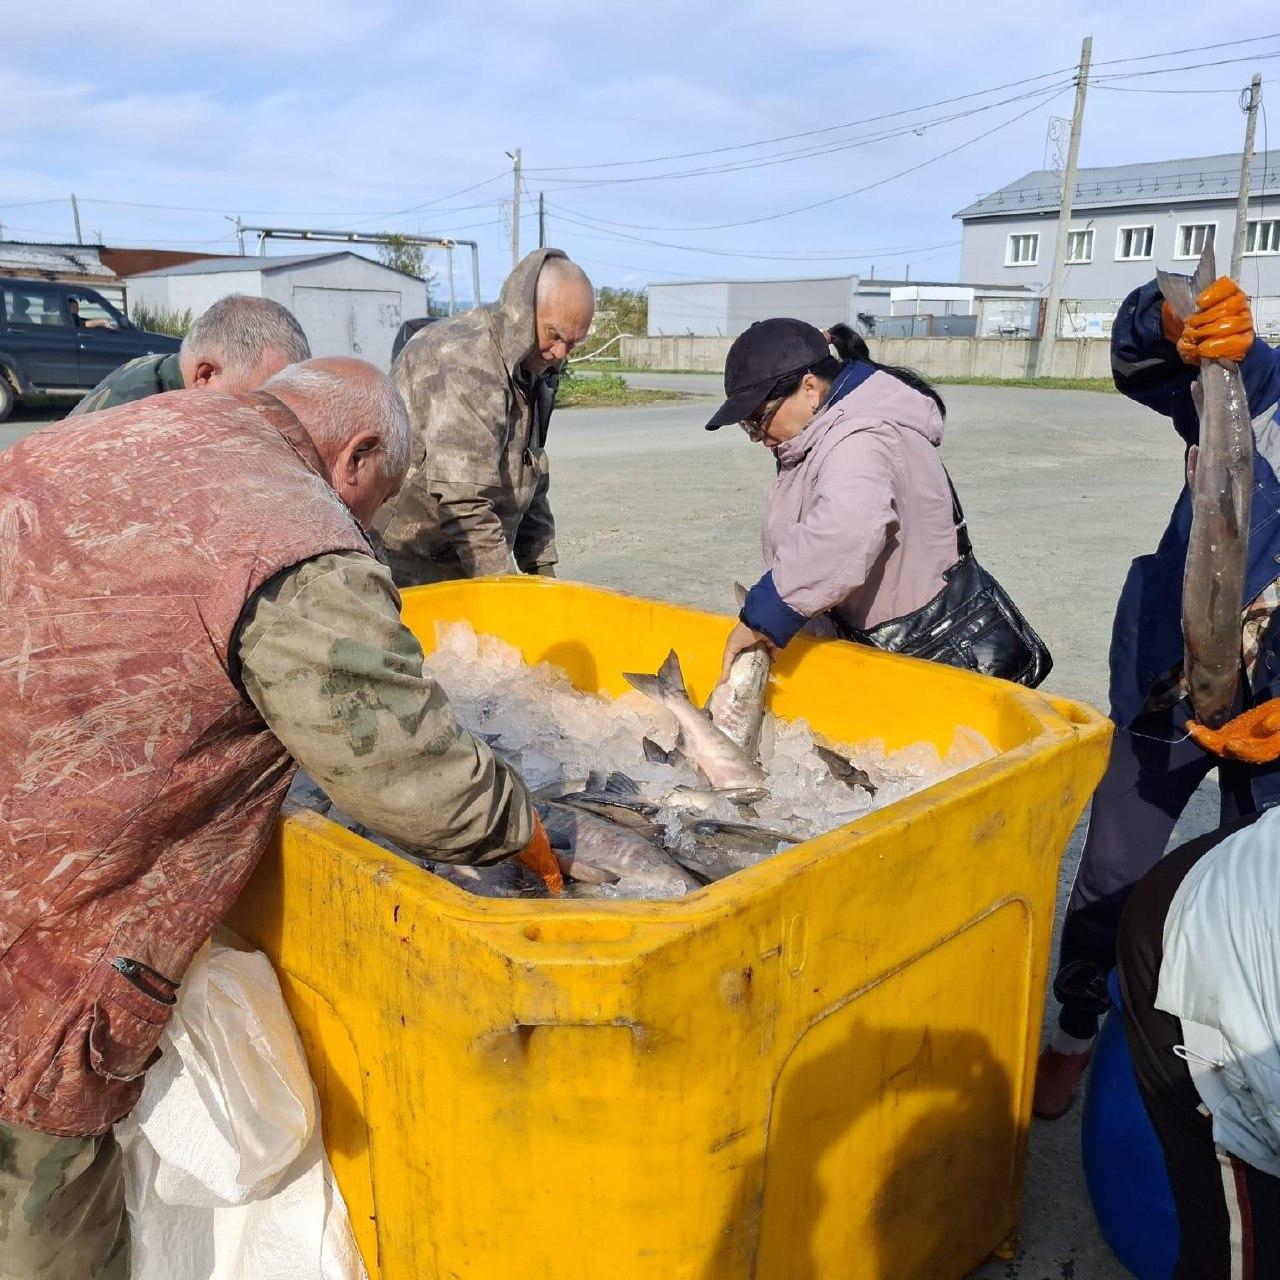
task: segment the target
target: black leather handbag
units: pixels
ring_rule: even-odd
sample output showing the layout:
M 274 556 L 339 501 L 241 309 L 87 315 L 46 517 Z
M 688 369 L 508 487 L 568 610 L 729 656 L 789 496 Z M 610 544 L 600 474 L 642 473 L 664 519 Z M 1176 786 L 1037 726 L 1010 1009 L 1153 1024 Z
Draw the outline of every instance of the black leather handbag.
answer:
M 854 630 L 830 615 L 840 637 L 870 646 L 1006 679 L 1034 688 L 1046 679 L 1053 667 L 1051 653 L 998 582 L 976 560 L 959 498 L 949 476 L 959 559 L 945 574 L 945 585 L 935 597 L 919 609 L 866 630 Z

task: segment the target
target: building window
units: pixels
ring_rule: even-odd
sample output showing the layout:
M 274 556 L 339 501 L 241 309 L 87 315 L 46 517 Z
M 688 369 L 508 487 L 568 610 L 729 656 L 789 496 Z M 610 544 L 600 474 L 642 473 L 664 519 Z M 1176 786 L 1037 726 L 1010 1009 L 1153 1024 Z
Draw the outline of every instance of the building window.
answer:
M 1039 233 L 1011 234 L 1008 238 L 1005 266 L 1035 265 L 1038 261 Z
M 1094 229 L 1086 229 L 1069 231 L 1067 241 L 1066 264 L 1085 264 L 1093 261 Z
M 1116 259 L 1121 261 L 1150 259 L 1153 255 L 1154 225 L 1142 225 L 1122 227 L 1118 230 Z
M 1251 220 L 1247 222 L 1244 255 L 1254 256 L 1280 254 L 1280 220 Z
M 1206 245 L 1214 242 L 1217 223 L 1196 223 L 1194 224 L 1180 224 L 1177 229 L 1177 249 L 1175 257 L 1190 259 L 1200 257 Z

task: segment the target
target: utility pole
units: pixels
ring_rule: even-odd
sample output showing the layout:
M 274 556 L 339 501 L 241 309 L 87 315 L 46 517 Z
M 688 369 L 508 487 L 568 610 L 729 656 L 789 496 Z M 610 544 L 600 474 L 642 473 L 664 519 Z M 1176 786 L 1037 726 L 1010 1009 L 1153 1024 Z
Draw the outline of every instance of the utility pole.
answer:
M 70 198 L 74 221 L 76 238 L 76 243 L 81 246 L 83 243 L 78 203 L 75 193 L 72 193 Z
M 1075 184 L 1092 49 L 1092 36 L 1083 39 L 1076 83 L 1076 93 L 1058 221 L 1053 245 L 1051 278 L 1036 366 L 1036 378 L 1049 377 L 1057 334 L 1068 238 Z
M 245 256 L 244 249 L 244 230 L 242 220 L 239 214 L 233 219 L 228 215 L 223 215 L 225 220 L 233 223 L 237 240 L 239 257 Z
M 1235 231 L 1230 262 L 1231 278 L 1239 280 L 1247 230 L 1248 206 L 1257 116 L 1261 98 L 1261 74 L 1255 73 L 1252 78 L 1247 104 L 1243 107 L 1247 114 L 1245 138 L 1242 155 L 1241 172 L 1237 202 Z
M 512 262 L 513 270 L 520 260 L 519 244 L 520 224 L 521 175 L 521 149 L 517 148 L 512 152 L 506 153 L 513 163 L 513 197 L 512 220 Z
M 546 248 L 546 229 L 544 193 L 540 191 L 538 211 L 539 217 L 539 248 Z

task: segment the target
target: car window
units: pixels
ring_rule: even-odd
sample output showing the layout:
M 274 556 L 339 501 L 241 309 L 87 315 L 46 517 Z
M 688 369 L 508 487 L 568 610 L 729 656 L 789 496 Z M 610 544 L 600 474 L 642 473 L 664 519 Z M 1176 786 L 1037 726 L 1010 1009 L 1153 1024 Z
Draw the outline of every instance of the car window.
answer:
M 69 295 L 69 302 L 74 301 L 78 306 L 72 308 L 77 327 L 89 327 L 118 329 L 118 318 L 101 302 L 89 295 Z
M 2 289 L 5 318 L 9 324 L 30 327 L 70 327 L 70 323 L 57 294 L 44 290 L 19 286 L 7 286 Z

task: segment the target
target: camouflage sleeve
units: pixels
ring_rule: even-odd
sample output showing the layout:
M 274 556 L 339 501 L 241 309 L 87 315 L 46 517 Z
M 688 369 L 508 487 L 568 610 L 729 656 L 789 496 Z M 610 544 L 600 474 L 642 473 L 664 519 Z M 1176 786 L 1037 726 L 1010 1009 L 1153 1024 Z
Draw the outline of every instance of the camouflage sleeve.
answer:
M 479 482 L 449 482 L 433 479 L 424 481 L 435 499 L 441 532 L 453 543 L 466 577 L 508 574 L 516 572 L 516 564 L 506 538 L 502 523 L 487 485 Z
M 521 780 L 482 743 L 460 728 L 441 688 L 422 671 L 422 648 L 400 620 L 398 595 L 386 568 L 369 557 L 354 553 L 320 555 L 272 581 L 246 608 L 238 648 L 244 688 L 270 728 L 341 809 L 406 849 L 444 861 L 488 863 L 522 849 L 532 836 L 532 804 Z
M 515 539 L 514 554 L 517 566 L 524 573 L 554 576 L 554 567 L 558 560 L 555 542 L 555 525 L 549 499 L 550 478 L 548 456 L 543 450 L 537 458 L 541 473 L 533 500 L 522 519 Z
M 111 408 L 148 397 L 163 389 L 158 379 L 158 368 L 163 358 L 158 356 L 142 356 L 129 361 L 111 372 L 79 401 L 68 416 L 76 416 Z
M 423 458 L 405 484 L 421 488 L 434 506 L 440 532 L 453 545 L 467 577 L 512 573 L 517 570 L 498 509 L 508 490 L 500 471 L 509 427 L 506 382 L 498 370 L 486 366 L 474 350 L 447 344 L 438 348 L 422 343 L 415 349 L 411 343 L 393 369 L 393 377 L 410 410 Z M 402 501 L 398 506 L 408 511 L 416 504 Z

